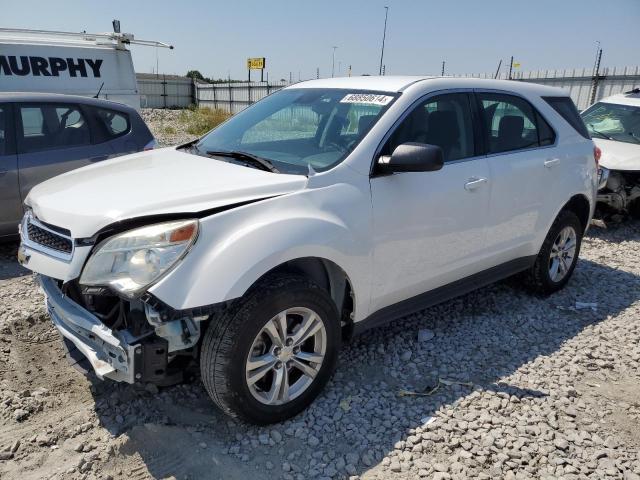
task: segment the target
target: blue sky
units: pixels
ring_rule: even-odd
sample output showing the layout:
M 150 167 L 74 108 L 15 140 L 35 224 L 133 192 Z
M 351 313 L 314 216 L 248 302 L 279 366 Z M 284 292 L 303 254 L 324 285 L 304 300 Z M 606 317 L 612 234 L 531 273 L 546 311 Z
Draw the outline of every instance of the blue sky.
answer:
M 521 63 L 521 70 L 580 68 L 593 66 L 597 40 L 603 45 L 603 66 L 640 65 L 640 0 L 435 0 L 421 1 L 379 0 L 268 1 L 220 1 L 112 0 L 105 1 L 81 0 L 0 0 L 2 15 L 0 26 L 97 32 L 110 31 L 112 18 L 120 19 L 123 31 L 134 33 L 138 38 L 164 41 L 175 45 L 175 50 L 158 50 L 160 73 L 184 74 L 188 69 L 199 69 L 205 76 L 246 78 L 246 57 L 266 56 L 270 79 L 288 78 L 291 71 L 295 80 L 314 77 L 318 66 L 321 76 L 331 76 L 332 46 L 337 46 L 335 69 L 346 75 L 348 65 L 352 65 L 353 74 L 377 74 L 385 6 L 390 6 L 384 62 L 387 74 L 439 74 L 442 60 L 446 60 L 446 73 L 479 73 L 495 71 L 499 60 L 508 64 L 511 54 Z M 132 47 L 136 71 L 151 72 L 156 62 L 155 48 Z

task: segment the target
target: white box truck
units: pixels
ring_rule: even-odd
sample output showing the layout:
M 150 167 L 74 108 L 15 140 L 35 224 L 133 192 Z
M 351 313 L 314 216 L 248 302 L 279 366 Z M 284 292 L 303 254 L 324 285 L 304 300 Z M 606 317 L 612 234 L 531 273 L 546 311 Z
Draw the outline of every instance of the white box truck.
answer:
M 140 98 L 131 53 L 125 46 L 133 44 L 170 48 L 174 47 L 160 42 L 140 40 L 135 40 L 132 34 L 115 32 L 98 34 L 0 28 L 0 92 L 39 92 L 69 94 L 88 96 L 97 96 L 129 105 L 136 109 L 140 109 Z

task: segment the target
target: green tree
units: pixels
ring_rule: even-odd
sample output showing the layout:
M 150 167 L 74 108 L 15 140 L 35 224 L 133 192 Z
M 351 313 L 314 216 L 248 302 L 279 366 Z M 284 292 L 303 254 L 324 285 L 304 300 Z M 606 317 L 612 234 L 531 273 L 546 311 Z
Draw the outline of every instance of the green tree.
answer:
M 186 77 L 192 78 L 192 79 L 204 81 L 205 79 L 203 75 L 197 70 L 191 70 L 187 72 Z

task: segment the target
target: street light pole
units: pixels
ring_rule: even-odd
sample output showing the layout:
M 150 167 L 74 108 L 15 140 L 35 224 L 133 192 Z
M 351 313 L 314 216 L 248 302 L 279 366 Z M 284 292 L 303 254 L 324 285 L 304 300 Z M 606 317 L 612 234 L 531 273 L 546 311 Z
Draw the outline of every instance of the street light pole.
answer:
M 385 5 L 385 18 L 383 34 L 380 63 L 379 71 L 379 75 L 382 75 L 382 68 L 383 64 L 384 50 L 386 35 L 387 20 L 389 7 Z
M 334 77 L 335 71 L 335 52 L 338 47 L 337 46 L 333 46 L 332 61 L 332 78 Z

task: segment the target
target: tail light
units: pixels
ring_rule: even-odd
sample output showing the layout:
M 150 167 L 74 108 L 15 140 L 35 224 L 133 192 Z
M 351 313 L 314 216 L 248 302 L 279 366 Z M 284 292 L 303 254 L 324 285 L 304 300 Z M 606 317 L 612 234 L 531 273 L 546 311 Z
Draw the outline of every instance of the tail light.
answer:
M 153 139 L 147 143 L 143 148 L 144 151 L 152 150 L 158 147 L 159 146 L 158 142 L 154 139 Z
M 599 168 L 599 163 L 601 156 L 602 152 L 600 148 L 598 146 L 594 146 L 594 159 L 596 164 L 596 168 Z

